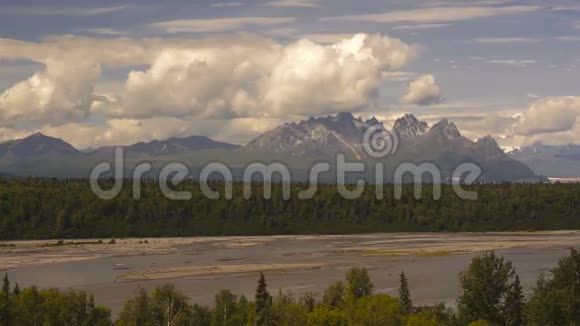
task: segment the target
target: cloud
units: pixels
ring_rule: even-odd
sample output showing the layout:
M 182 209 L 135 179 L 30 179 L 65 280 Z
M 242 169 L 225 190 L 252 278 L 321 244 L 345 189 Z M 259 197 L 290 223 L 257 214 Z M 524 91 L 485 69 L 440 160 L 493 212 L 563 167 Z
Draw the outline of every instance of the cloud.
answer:
M 20 139 L 28 136 L 32 133 L 25 131 L 8 128 L 6 128 L 0 127 L 0 143 L 15 139 Z
M 143 141 L 167 139 L 174 136 L 179 137 L 189 136 L 193 134 L 205 134 L 210 132 L 212 127 L 216 127 L 217 123 L 212 124 L 207 122 L 204 124 L 181 119 L 161 117 L 141 120 L 131 119 L 114 119 L 101 123 L 70 123 L 59 126 L 45 126 L 39 129 L 43 133 L 53 137 L 61 138 L 80 149 L 95 148 L 103 146 L 128 145 Z
M 44 70 L 36 73 L 29 78 L 14 85 L 0 94 L 0 123 L 4 126 L 17 126 L 24 127 L 47 123 L 54 124 L 61 124 L 67 121 L 77 121 L 85 119 L 89 116 L 89 108 L 93 99 L 92 82 L 98 78 L 101 74 L 99 65 L 91 62 L 78 62 L 74 66 L 67 62 L 57 61 L 48 59 Z
M 509 66 L 523 68 L 528 66 L 537 62 L 536 60 L 530 59 L 506 59 L 502 60 L 491 60 L 487 62 L 494 64 L 507 65 Z
M 346 33 L 314 33 L 310 34 L 306 34 L 301 36 L 302 39 L 307 39 L 314 42 L 325 44 L 332 44 L 348 38 L 352 37 L 352 34 Z
M 169 33 L 190 32 L 205 32 L 228 31 L 240 29 L 247 26 L 267 26 L 276 25 L 293 22 L 296 19 L 292 17 L 232 17 L 230 18 L 198 19 L 177 20 L 158 22 L 151 24 L 152 27 L 164 30 L 164 31 Z
M 307 8 L 311 8 L 318 7 L 319 5 L 317 0 L 278 0 L 276 1 L 269 2 L 266 4 L 270 6 L 281 7 L 292 7 Z
M 468 7 L 463 7 L 459 6 L 455 7 L 439 7 L 418 9 L 393 11 L 377 14 L 349 15 L 345 16 L 327 17 L 321 19 L 325 21 L 367 21 L 381 23 L 413 22 L 422 23 L 447 22 L 469 20 L 481 18 L 524 13 L 540 10 L 543 7 L 537 6 L 523 6 L 491 7 L 476 6 Z
M 562 145 L 575 144 L 580 145 L 580 123 L 577 122 L 576 127 L 570 130 L 562 132 L 558 132 L 546 134 L 540 134 L 525 136 L 516 135 L 508 138 L 515 147 L 522 147 L 536 144 L 555 145 Z
M 486 114 L 478 119 L 475 119 L 471 121 L 463 121 L 461 124 L 462 126 L 467 127 L 473 132 L 477 134 L 478 138 L 487 135 L 491 134 L 495 136 L 504 136 L 509 133 L 509 131 L 518 120 L 518 118 L 511 116 L 506 116 L 496 112 L 492 112 L 487 114 Z
M 286 117 L 292 115 L 311 115 L 359 110 L 376 104 L 382 72 L 403 67 L 417 55 L 415 48 L 399 40 L 377 35 L 358 34 L 333 45 L 323 45 L 304 39 L 284 46 L 266 41 L 253 44 L 222 43 L 207 47 L 180 49 L 167 48 L 161 52 L 146 71 L 134 71 L 130 73 L 122 94 L 102 97 L 92 107 L 93 112 L 116 118 L 146 118 L 159 115 L 178 117 L 194 116 L 202 119 L 244 117 Z
M 538 43 L 544 40 L 540 38 L 522 37 L 498 37 L 496 38 L 476 38 L 469 40 L 462 40 L 461 43 L 472 44 L 505 44 L 526 43 Z
M 558 5 L 558 6 L 551 7 L 553 11 L 580 11 L 580 5 Z
M 0 94 L 0 126 L 17 126 L 22 129 L 34 128 L 45 124 L 60 125 L 86 119 L 91 115 L 90 109 L 95 97 L 93 85 L 101 76 L 101 66 L 120 67 L 147 64 L 154 57 L 162 43 L 174 44 L 170 42 L 155 40 L 135 40 L 123 38 L 115 39 L 101 39 L 86 37 L 67 36 L 51 37 L 39 43 L 21 41 L 9 39 L 0 39 L 0 60 L 28 60 L 42 64 L 43 69 L 34 73 L 28 78 L 12 85 Z
M 227 121 L 212 136 L 213 139 L 228 141 L 235 140 L 235 144 L 245 145 L 258 136 L 289 121 L 286 120 L 278 119 L 274 118 L 270 119 L 258 118 L 240 118 Z
M 394 82 L 407 82 L 413 78 L 415 78 L 418 74 L 414 72 L 396 71 L 389 71 L 387 72 L 383 72 L 381 77 L 387 81 Z
M 295 28 L 277 28 L 275 29 L 270 29 L 272 30 L 265 31 L 265 34 L 273 36 L 290 37 L 291 37 L 297 33 L 299 31 Z
M 174 135 L 183 126 L 175 121 L 196 121 L 205 128 L 211 121 L 220 120 L 223 127 L 230 121 L 238 121 L 232 128 L 250 128 L 239 121 L 251 121 L 262 119 L 281 121 L 305 116 L 377 107 L 378 96 L 384 73 L 401 69 L 418 55 L 417 48 L 396 39 L 378 35 L 356 34 L 332 44 L 322 44 L 303 39 L 287 44 L 281 44 L 269 39 L 247 35 L 206 39 L 132 39 L 128 38 L 108 39 L 69 36 L 49 38 L 40 43 L 0 39 L 0 60 L 30 60 L 41 64 L 43 68 L 28 78 L 14 84 L 0 94 L 0 127 L 5 130 L 34 131 L 43 130 L 63 134 L 69 129 L 78 128 L 78 133 L 125 135 L 130 141 L 156 130 L 153 121 L 166 124 Z M 101 70 L 112 68 L 130 67 L 131 71 L 124 82 L 115 81 L 113 87 L 101 79 Z M 231 130 L 223 134 L 242 136 L 243 130 Z M 69 135 L 74 141 L 89 146 L 92 140 L 81 140 Z M 95 143 L 107 143 L 109 138 L 96 137 Z M 141 129 L 129 121 L 140 121 L 145 127 Z M 134 136 L 122 134 L 133 129 Z M 111 137 L 119 142 L 122 136 Z M 190 135 L 193 128 L 185 129 Z M 143 130 L 143 135 L 135 130 Z M 166 135 L 159 131 L 156 135 Z
M 213 3 L 209 6 L 220 8 L 233 7 L 237 7 L 242 6 L 245 4 L 241 2 L 224 2 L 222 3 Z
M 566 36 L 562 36 L 556 37 L 557 40 L 565 42 L 580 42 L 580 36 L 573 35 L 570 35 Z
M 405 95 L 401 98 L 401 102 L 405 104 L 430 105 L 438 103 L 442 101 L 440 86 L 437 84 L 433 75 L 423 75 L 409 83 L 408 88 Z
M 528 136 L 537 134 L 563 132 L 571 130 L 576 124 L 577 117 L 580 117 L 580 97 L 549 97 L 537 101 L 525 112 L 521 116 L 515 127 L 515 133 L 519 135 Z
M 228 120 L 206 120 L 186 119 L 167 117 L 157 117 L 142 120 L 134 119 L 112 119 L 102 123 L 92 123 L 88 122 L 70 123 L 59 126 L 44 126 L 33 131 L 24 132 L 16 130 L 0 128 L 0 141 L 25 137 L 35 132 L 39 131 L 47 135 L 63 139 L 78 149 L 93 149 L 103 146 L 124 146 L 134 144 L 142 141 L 163 140 L 173 137 L 187 137 L 193 135 L 204 135 L 216 140 L 245 144 L 260 134 L 285 122 L 281 120 L 273 119 L 244 118 Z
M 109 28 L 93 28 L 89 29 L 83 29 L 79 31 L 92 34 L 103 35 L 119 36 L 123 34 L 124 33 L 120 31 L 115 29 Z
M 85 8 L 75 8 L 51 6 L 47 7 L 25 6 L 0 6 L 0 15 L 18 15 L 41 16 L 97 16 L 125 10 L 128 7 L 123 5 L 121 6 L 116 6 Z
M 412 25 L 402 25 L 396 26 L 391 29 L 395 30 L 419 30 L 430 29 L 446 27 L 451 26 L 451 24 L 416 24 Z
M 114 67 L 132 65 L 147 64 L 163 45 L 168 45 L 174 42 L 153 39 L 145 40 L 136 40 L 127 38 L 105 39 L 90 37 L 82 37 L 69 35 L 50 37 L 39 43 L 0 38 L 0 59 L 13 60 L 26 59 L 40 63 L 45 63 L 49 58 L 55 61 L 74 62 L 95 62 Z

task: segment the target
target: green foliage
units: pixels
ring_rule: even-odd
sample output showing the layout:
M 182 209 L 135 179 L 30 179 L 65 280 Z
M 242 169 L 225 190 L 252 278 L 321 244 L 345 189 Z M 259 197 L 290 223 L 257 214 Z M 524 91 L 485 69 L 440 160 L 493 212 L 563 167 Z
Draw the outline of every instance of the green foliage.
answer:
M 404 273 L 405 272 L 401 272 L 400 276 L 399 299 L 403 312 L 407 314 L 411 313 L 413 306 L 410 292 L 407 279 Z
M 478 321 L 474 321 L 468 324 L 468 326 L 492 326 L 493 324 L 486 320 L 476 320 Z
M 6 292 L 2 291 L 2 295 L 1 303 L 4 308 L 0 317 L 0 325 L 48 325 L 52 326 L 69 325 L 92 326 L 104 326 L 112 325 L 110 311 L 108 308 L 95 305 L 94 297 L 83 291 L 78 291 L 72 290 L 64 292 L 53 289 L 40 290 L 35 287 L 30 287 L 24 289 L 18 293 L 9 293 L 7 302 L 6 299 Z
M 195 303 L 192 307 L 191 323 L 192 325 L 201 326 L 210 326 L 211 324 L 211 311 L 209 308 L 196 304 Z
M 120 326 L 122 325 L 133 326 L 145 326 L 152 325 L 153 317 L 150 312 L 150 299 L 147 293 L 144 289 L 140 289 L 138 293 L 135 297 L 127 299 L 124 304 L 123 308 L 117 320 L 116 324 Z
M 433 311 L 428 310 L 424 310 L 414 315 L 411 315 L 408 317 L 406 325 L 409 326 L 443 326 L 450 325 L 445 320 L 441 320 Z
M 255 324 L 258 326 L 268 326 L 273 324 L 272 316 L 271 311 L 272 302 L 272 298 L 267 290 L 267 286 L 264 275 L 261 271 L 256 291 L 255 298 Z
M 172 201 L 162 194 L 155 180 L 143 180 L 140 200 L 133 199 L 132 181 L 127 179 L 119 196 L 110 200 L 101 200 L 92 193 L 88 180 L 40 179 L 0 178 L 0 239 L 101 238 L 220 235 L 313 234 L 416 231 L 493 231 L 518 230 L 580 229 L 580 186 L 571 184 L 548 185 L 544 184 L 499 184 L 473 185 L 469 190 L 478 192 L 478 201 L 466 201 L 458 198 L 450 185 L 443 185 L 441 200 L 433 200 L 431 188 L 424 186 L 422 199 L 415 199 L 412 186 L 403 186 L 402 199 L 394 199 L 393 185 L 385 185 L 384 199 L 376 199 L 374 187 L 368 187 L 358 200 L 348 200 L 341 197 L 334 185 L 319 185 L 317 193 L 311 200 L 299 200 L 298 192 L 307 188 L 306 184 L 293 184 L 291 200 L 283 200 L 281 184 L 274 184 L 270 201 L 263 198 L 263 184 L 253 184 L 252 198 L 244 200 L 242 183 L 234 183 L 232 201 L 222 197 L 216 200 L 205 198 L 196 181 L 186 181 L 173 188 L 192 192 L 192 199 L 187 201 Z M 223 193 L 224 183 L 211 181 L 210 187 Z M 103 189 L 112 188 L 113 180 L 101 180 Z
M 275 326 L 276 325 L 286 326 L 295 325 L 307 325 L 307 312 L 306 307 L 296 303 L 296 302 L 291 292 L 284 292 L 280 290 L 277 296 L 274 298 L 272 306 L 272 313 Z
M 350 325 L 392 325 L 394 326 L 403 324 L 403 313 L 398 300 L 387 295 L 378 294 L 373 296 L 366 296 L 357 301 L 354 307 L 354 312 L 351 316 Z
M 552 270 L 553 279 L 547 280 L 543 275 L 539 278 L 533 293 L 525 309 L 527 320 L 530 325 L 578 325 L 580 322 L 580 254 L 576 249 L 571 249 L 570 255 L 559 260 L 557 267 Z
M 0 325 L 6 324 L 10 324 L 12 321 L 12 311 L 13 309 L 10 294 L 10 281 L 6 272 L 3 279 L 3 284 L 2 289 L 0 293 Z
M 440 303 L 433 306 L 427 306 L 415 307 L 415 315 L 409 315 L 408 323 L 412 320 L 420 325 L 421 323 L 425 323 L 429 325 L 433 323 L 436 325 L 442 324 L 443 325 L 456 325 L 458 324 L 453 310 L 446 307 L 444 303 Z M 418 317 L 415 319 L 412 317 Z
M 158 287 L 154 290 L 151 296 L 151 301 L 150 310 L 157 325 L 188 325 L 187 321 L 191 315 L 191 311 L 188 302 L 188 298 L 176 290 L 173 285 L 163 285 L 165 286 Z
M 4 294 L 5 299 L 7 300 L 10 292 L 10 282 L 8 277 L 8 273 L 5 273 L 3 280 L 3 283 L 2 290 Z
M 340 307 L 343 303 L 345 295 L 346 290 L 344 284 L 340 280 L 329 286 L 325 291 L 323 297 L 323 304 L 327 306 L 332 309 Z
M 134 298 L 129 298 L 124 304 L 123 308 L 116 323 L 118 325 L 133 325 L 137 326 L 162 325 L 187 325 L 192 316 L 192 310 L 188 302 L 188 298 L 179 292 L 171 285 L 164 285 L 155 289 L 150 295 L 142 289 Z
M 347 298 L 351 300 L 356 301 L 366 296 L 372 295 L 373 290 L 374 286 L 371 281 L 370 277 L 366 268 L 352 268 L 347 272 L 346 277 L 348 283 L 347 290 Z
M 311 292 L 306 292 L 300 299 L 300 305 L 304 307 L 305 308 L 307 312 L 312 312 L 316 306 L 316 294 Z
M 349 325 L 348 320 L 347 314 L 343 311 L 339 309 L 332 309 L 325 306 L 321 306 L 316 308 L 311 312 L 307 314 L 307 325 L 312 326 L 344 326 Z
M 506 261 L 503 257 L 497 256 L 493 251 L 474 258 L 468 268 L 468 270 L 460 275 L 461 294 L 458 300 L 458 312 L 461 321 L 468 322 L 482 320 L 487 320 L 496 324 L 502 324 L 505 319 L 504 313 L 505 309 L 504 301 L 515 277 L 515 272 L 510 261 Z
M 212 317 L 212 324 L 217 325 L 228 325 L 229 322 L 236 309 L 237 297 L 231 291 L 227 290 L 221 290 L 216 294 L 214 303 L 214 307 Z
M 523 311 L 525 300 L 519 278 L 516 274 L 514 282 L 511 285 L 507 293 L 505 300 L 504 306 L 503 317 L 505 321 L 505 326 L 519 326 L 524 324 Z

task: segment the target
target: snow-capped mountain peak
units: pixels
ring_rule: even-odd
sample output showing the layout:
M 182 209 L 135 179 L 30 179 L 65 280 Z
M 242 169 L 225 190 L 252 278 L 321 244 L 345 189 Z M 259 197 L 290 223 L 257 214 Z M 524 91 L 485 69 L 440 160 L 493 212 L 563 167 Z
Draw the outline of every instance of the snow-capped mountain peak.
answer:
M 416 137 L 425 134 L 428 130 L 429 126 L 426 122 L 418 120 L 414 115 L 410 114 L 406 114 L 402 117 L 398 118 L 395 122 L 393 129 L 397 134 L 400 138 L 407 139 Z
M 450 140 L 456 139 L 460 139 L 462 137 L 456 125 L 452 122 L 450 122 L 446 119 L 442 119 L 441 121 L 436 124 L 431 128 L 430 132 L 435 132 Z
M 316 117 L 312 117 L 304 121 L 296 123 L 286 124 L 273 130 L 263 134 L 245 146 L 242 150 L 251 151 L 266 151 L 274 153 L 288 153 L 295 156 L 301 156 L 305 155 L 314 156 L 342 153 L 358 158 L 362 158 L 364 154 L 362 150 L 362 144 L 365 131 L 370 127 L 380 123 L 376 118 L 364 121 L 360 117 L 356 118 L 350 113 L 340 113 L 334 116 Z

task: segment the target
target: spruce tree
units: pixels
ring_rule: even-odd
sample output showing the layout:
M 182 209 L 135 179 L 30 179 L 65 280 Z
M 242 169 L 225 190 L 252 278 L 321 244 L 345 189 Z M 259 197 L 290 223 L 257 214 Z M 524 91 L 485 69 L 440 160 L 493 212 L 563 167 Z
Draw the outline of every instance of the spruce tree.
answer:
M 505 299 L 504 308 L 504 317 L 506 326 L 516 326 L 523 325 L 523 314 L 524 300 L 525 300 L 519 278 L 517 274 L 513 283 L 512 283 L 508 292 Z
M 10 283 L 7 272 L 3 278 L 2 295 L 0 298 L 0 325 L 11 325 L 12 320 L 10 302 Z
M 2 290 L 6 301 L 8 301 L 10 293 L 10 283 L 7 272 L 5 275 L 3 279 L 3 283 Z
M 255 324 L 258 326 L 266 326 L 271 324 L 270 317 L 270 310 L 272 303 L 272 299 L 270 295 L 267 290 L 267 284 L 263 272 L 260 272 L 260 276 L 257 287 L 255 297 Z
M 15 283 L 15 285 L 13 289 L 13 292 L 15 296 L 19 296 L 21 292 L 20 288 L 18 284 L 19 283 Z
M 399 301 L 405 314 L 410 314 L 412 311 L 412 303 L 411 294 L 408 286 L 408 282 L 404 272 L 401 272 L 400 277 L 399 297 Z

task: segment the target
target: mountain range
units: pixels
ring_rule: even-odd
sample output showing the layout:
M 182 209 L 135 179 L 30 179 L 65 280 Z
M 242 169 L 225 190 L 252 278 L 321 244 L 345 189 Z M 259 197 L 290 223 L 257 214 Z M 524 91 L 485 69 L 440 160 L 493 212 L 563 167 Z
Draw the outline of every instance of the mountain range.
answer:
M 241 146 L 232 144 L 215 141 L 207 137 L 201 136 L 188 136 L 190 137 L 181 138 L 173 137 L 166 140 L 155 140 L 148 142 L 141 142 L 127 146 L 121 146 L 126 154 L 152 156 L 156 157 L 156 156 L 176 154 L 192 151 L 214 149 L 233 150 Z M 105 147 L 102 147 L 94 151 L 92 154 L 112 154 L 117 146 L 109 146 Z
M 335 162 L 337 154 L 343 153 L 348 160 L 365 162 L 370 167 L 380 161 L 385 165 L 387 179 L 398 165 L 405 162 L 419 164 L 425 162 L 435 163 L 440 169 L 444 180 L 449 180 L 454 168 L 463 163 L 469 162 L 479 165 L 483 172 L 481 181 L 535 181 L 544 179 L 527 166 L 504 152 L 490 135 L 474 142 L 462 135 L 454 123 L 444 119 L 432 126 L 410 114 L 405 115 L 395 121 L 391 133 L 396 134 L 398 141 L 397 150 L 384 158 L 376 159 L 368 157 L 364 151 L 363 136 L 370 127 L 384 127 L 382 123 L 374 117 L 367 120 L 356 118 L 351 113 L 342 113 L 333 116 L 315 117 L 299 122 L 287 123 L 263 134 L 243 146 L 218 142 L 203 136 L 195 136 L 139 143 L 123 147 L 125 154 L 125 167 L 128 171 L 142 161 L 151 162 L 156 169 L 170 162 L 178 162 L 186 164 L 194 174 L 206 164 L 215 161 L 225 163 L 232 169 L 239 169 L 252 162 L 284 162 L 299 179 L 307 178 L 310 166 L 319 161 Z M 115 147 L 103 147 L 87 152 L 80 151 L 62 140 L 35 133 L 27 138 L 0 143 L 0 174 L 23 176 L 64 177 L 87 177 L 93 166 L 104 161 L 111 161 Z
M 559 146 L 536 144 L 514 150 L 508 153 L 511 157 L 526 164 L 537 173 L 555 178 L 580 178 L 580 145 L 561 145 Z

